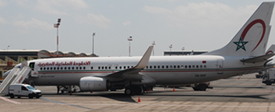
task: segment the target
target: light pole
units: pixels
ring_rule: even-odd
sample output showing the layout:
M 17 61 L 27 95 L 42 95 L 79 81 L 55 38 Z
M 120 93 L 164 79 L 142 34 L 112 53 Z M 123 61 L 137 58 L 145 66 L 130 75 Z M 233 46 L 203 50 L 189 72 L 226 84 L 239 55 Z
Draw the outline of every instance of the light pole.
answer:
M 57 28 L 57 58 L 59 53 L 58 47 L 59 43 L 58 30 L 61 20 L 59 17 L 57 22 L 59 23 L 55 24 L 54 23 L 54 28 Z
M 94 39 L 95 33 L 93 33 L 92 36 L 92 46 L 93 44 L 92 49 L 92 55 L 94 55 Z
M 185 46 L 184 48 L 183 46 L 182 51 L 182 55 L 184 55 Z
M 9 49 L 10 45 L 7 46 L 7 52 Z
M 172 44 L 169 46 L 170 50 L 170 57 L 171 55 Z
M 152 46 L 156 45 L 155 44 L 155 41 L 153 41 Z M 153 57 L 154 55 L 154 46 L 153 48 Z
M 131 44 L 130 44 L 133 39 L 132 40 L 132 36 L 131 35 L 128 39 L 129 43 L 129 58 L 131 55 Z

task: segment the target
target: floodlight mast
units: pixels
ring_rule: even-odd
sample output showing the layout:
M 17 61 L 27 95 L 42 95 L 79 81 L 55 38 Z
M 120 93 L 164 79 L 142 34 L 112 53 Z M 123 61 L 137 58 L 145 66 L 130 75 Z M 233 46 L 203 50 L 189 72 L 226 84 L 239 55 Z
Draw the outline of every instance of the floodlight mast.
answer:
M 133 40 L 131 35 L 128 39 L 129 43 L 129 57 L 131 57 L 131 41 Z
M 59 37 L 58 33 L 59 35 L 58 30 L 61 20 L 62 19 L 58 18 L 57 24 L 54 24 L 54 28 L 57 28 L 57 58 L 59 54 L 58 45 L 59 47 Z

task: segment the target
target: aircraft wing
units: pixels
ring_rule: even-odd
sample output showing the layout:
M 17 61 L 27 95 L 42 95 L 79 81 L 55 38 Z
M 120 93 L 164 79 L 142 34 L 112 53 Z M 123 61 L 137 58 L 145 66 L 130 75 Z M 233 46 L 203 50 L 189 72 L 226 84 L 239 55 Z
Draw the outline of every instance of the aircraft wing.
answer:
M 241 62 L 248 63 L 254 63 L 266 61 L 270 58 L 275 55 L 275 54 L 267 54 L 265 55 L 259 56 L 245 59 L 240 60 Z
M 141 74 L 140 76 L 139 73 L 140 71 L 144 69 L 147 65 L 149 61 L 153 47 L 154 46 L 150 46 L 145 53 L 139 62 L 135 67 L 120 71 L 110 74 L 104 77 L 111 79 L 118 79 L 122 80 L 120 79 L 131 80 L 141 80 L 142 78 Z

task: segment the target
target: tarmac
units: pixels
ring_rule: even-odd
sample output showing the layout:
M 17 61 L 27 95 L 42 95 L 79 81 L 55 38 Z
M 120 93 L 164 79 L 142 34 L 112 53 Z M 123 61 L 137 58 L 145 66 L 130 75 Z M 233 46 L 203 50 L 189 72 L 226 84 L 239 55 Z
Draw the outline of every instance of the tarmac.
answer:
M 164 111 L 175 111 L 198 112 L 270 112 L 275 111 L 275 96 L 274 85 L 268 86 L 262 83 L 262 79 L 255 78 L 255 74 L 250 74 L 248 75 L 238 76 L 226 79 L 223 79 L 211 82 L 212 89 L 208 89 L 205 91 L 195 91 L 190 87 L 186 87 L 176 88 L 174 92 L 172 88 L 168 88 L 158 87 L 154 88 L 154 91 L 149 91 L 143 95 L 136 95 L 130 96 L 124 95 L 124 90 L 114 91 L 97 92 L 89 93 L 91 92 L 73 93 L 70 95 L 69 93 L 57 94 L 55 86 L 37 86 L 35 87 L 43 92 L 43 96 L 38 99 L 31 99 L 24 97 L 11 99 L 7 96 L 0 96 L 0 112 L 30 112 L 34 111 L 39 112 L 51 111 L 82 112 L 92 112 L 96 111 L 103 112 L 107 111 L 116 112 L 144 112 L 151 111 L 155 112 Z

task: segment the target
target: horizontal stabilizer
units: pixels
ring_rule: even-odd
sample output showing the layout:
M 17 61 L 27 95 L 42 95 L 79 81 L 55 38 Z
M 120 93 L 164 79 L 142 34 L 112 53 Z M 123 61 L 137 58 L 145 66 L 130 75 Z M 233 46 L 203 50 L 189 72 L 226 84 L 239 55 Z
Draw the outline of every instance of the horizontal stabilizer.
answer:
M 275 54 L 266 54 L 268 55 L 264 55 L 250 58 L 246 59 L 239 60 L 242 62 L 247 63 L 254 63 L 267 61 L 270 57 L 274 56 Z

